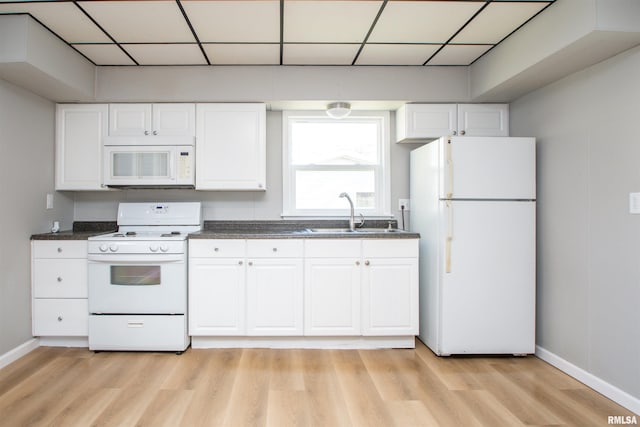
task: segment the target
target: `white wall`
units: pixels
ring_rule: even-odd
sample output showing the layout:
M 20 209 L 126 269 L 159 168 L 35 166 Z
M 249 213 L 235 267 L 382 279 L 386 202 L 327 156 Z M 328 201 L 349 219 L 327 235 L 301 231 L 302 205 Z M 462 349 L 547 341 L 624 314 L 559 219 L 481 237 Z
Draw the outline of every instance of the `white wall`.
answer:
M 279 220 L 282 212 L 282 114 L 278 111 L 268 111 L 267 116 L 267 190 L 263 192 L 220 192 L 185 190 L 130 190 L 106 192 L 78 192 L 75 196 L 75 220 L 80 221 L 103 220 L 116 220 L 117 204 L 122 201 L 203 201 L 204 220 Z M 409 151 L 418 145 L 412 144 L 398 144 L 391 142 L 391 205 L 392 211 L 401 223 L 400 213 L 397 209 L 399 198 L 409 198 L 408 172 L 409 162 Z M 391 114 L 391 141 L 395 140 L 394 114 Z M 405 218 L 408 227 L 408 214 Z
M 0 79 L 0 199 L 2 203 L 0 210 L 0 223 L 2 227 L 2 237 L 0 245 L 0 356 L 31 339 L 30 234 L 49 231 L 53 219 L 61 220 L 63 226 L 70 227 L 73 214 L 73 202 L 65 194 L 55 193 L 54 210 L 46 210 L 46 193 L 53 193 L 54 173 L 54 104 Z
M 538 136 L 538 300 L 537 345 L 638 399 L 640 395 L 640 216 L 629 214 L 629 192 L 640 192 L 640 139 L 638 128 L 640 111 L 640 48 L 635 48 L 522 97 L 511 104 L 511 129 L 514 136 Z

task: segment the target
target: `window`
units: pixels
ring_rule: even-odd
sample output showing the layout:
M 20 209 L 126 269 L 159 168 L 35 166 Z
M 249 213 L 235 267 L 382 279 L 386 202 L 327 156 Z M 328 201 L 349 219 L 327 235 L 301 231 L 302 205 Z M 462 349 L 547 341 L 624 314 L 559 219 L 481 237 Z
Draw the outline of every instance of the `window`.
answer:
M 301 112 L 297 111 L 284 111 L 283 119 L 283 216 L 306 216 L 349 215 L 348 201 L 338 196 L 345 191 L 354 202 L 356 213 L 368 216 L 389 216 L 389 112 L 353 112 L 345 119 L 331 119 L 323 111 Z

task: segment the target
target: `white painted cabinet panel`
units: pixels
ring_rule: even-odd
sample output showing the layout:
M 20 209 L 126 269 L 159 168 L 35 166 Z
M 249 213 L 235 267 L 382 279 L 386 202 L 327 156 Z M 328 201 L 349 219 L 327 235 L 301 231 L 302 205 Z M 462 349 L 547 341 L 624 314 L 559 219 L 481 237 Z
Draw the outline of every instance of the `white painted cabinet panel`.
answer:
M 360 260 L 359 256 L 348 258 L 311 258 L 305 260 L 305 286 L 304 291 L 305 307 L 305 336 L 338 336 L 347 335 L 356 336 L 361 335 L 361 297 L 360 293 L 361 273 Z
M 244 258 L 192 258 L 189 262 L 189 334 L 194 336 L 203 335 L 244 335 L 246 331 L 245 324 L 245 267 Z
M 396 141 L 409 143 L 424 142 L 444 136 L 509 136 L 509 104 L 405 104 L 396 111 Z
M 363 335 L 374 336 L 407 335 L 418 335 L 418 258 L 414 258 L 378 258 L 364 259 L 362 297 L 363 325 Z
M 56 110 L 55 169 L 55 190 L 108 190 L 102 184 L 102 140 L 107 135 L 108 125 L 108 104 L 57 104 Z
M 266 108 L 264 104 L 255 103 L 253 104 L 196 104 L 197 121 L 196 138 L 196 190 L 266 190 Z
M 247 266 L 247 334 L 255 336 L 303 336 L 303 263 L 302 258 L 280 258 L 276 259 L 264 258 L 248 259 Z
M 195 104 L 188 103 L 134 104 L 109 104 L 109 136 L 115 136 L 195 136 Z
M 31 241 L 32 253 L 32 331 L 34 336 L 55 336 L 59 337 L 88 336 L 87 241 L 71 241 L 60 240 L 56 241 Z

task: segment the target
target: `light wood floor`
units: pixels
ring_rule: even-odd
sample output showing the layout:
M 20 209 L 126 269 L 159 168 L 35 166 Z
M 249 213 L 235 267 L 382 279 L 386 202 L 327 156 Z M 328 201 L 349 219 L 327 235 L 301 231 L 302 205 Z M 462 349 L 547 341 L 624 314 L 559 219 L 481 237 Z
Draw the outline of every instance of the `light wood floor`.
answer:
M 87 350 L 41 347 L 0 371 L 0 426 L 46 425 L 61 426 L 203 426 L 212 425 L 245 426 L 478 426 L 566 425 L 581 426 L 606 426 L 608 415 L 634 415 L 535 357 L 461 357 L 439 358 L 417 340 L 416 350 L 269 350 L 243 349 L 189 350 L 180 356 L 170 353 L 94 353 Z

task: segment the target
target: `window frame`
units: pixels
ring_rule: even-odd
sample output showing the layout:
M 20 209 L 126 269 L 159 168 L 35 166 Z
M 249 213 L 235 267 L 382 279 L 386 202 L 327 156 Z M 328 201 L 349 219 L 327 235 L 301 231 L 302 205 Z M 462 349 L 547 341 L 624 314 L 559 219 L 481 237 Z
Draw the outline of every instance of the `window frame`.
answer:
M 345 201 L 343 209 L 295 209 L 295 202 L 296 187 L 295 182 L 295 171 L 300 170 L 374 170 L 375 178 L 376 208 L 372 211 L 362 211 L 369 218 L 387 218 L 392 217 L 390 210 L 390 178 L 391 174 L 390 165 L 390 111 L 352 111 L 348 117 L 343 119 L 333 119 L 327 116 L 325 111 L 321 110 L 302 111 L 298 110 L 284 110 L 282 114 L 283 145 L 282 150 L 282 172 L 283 200 L 282 217 L 344 217 L 349 215 L 349 203 Z M 297 167 L 292 164 L 291 153 L 292 155 L 291 127 L 294 122 L 299 121 L 327 122 L 336 121 L 347 121 L 355 119 L 375 122 L 378 127 L 378 147 L 379 161 L 378 165 L 306 165 Z M 360 215 L 357 206 L 354 214 Z

